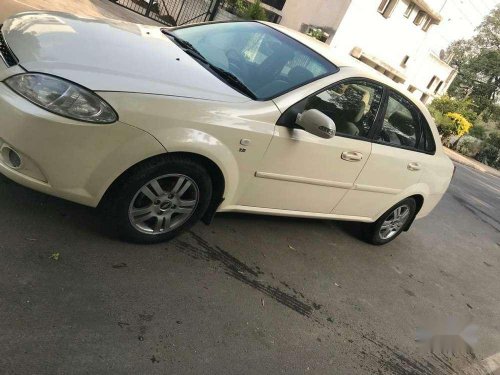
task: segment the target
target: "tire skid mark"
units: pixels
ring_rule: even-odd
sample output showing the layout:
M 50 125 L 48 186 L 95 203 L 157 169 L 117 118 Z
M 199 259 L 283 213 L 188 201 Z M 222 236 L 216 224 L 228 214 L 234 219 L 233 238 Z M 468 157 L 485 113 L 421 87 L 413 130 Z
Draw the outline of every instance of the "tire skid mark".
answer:
M 192 232 L 189 232 L 196 243 L 196 245 L 180 240 L 176 240 L 178 249 L 186 253 L 196 259 L 202 259 L 208 261 L 218 261 L 224 268 L 226 274 L 243 283 L 259 291 L 281 304 L 306 317 L 310 318 L 316 304 L 309 300 L 301 301 L 296 293 L 288 293 L 276 287 L 259 280 L 259 276 L 265 274 L 257 268 L 252 268 L 247 265 L 225 251 L 218 246 L 212 246 L 204 239 Z
M 500 222 L 495 218 L 486 212 L 474 206 L 468 202 L 464 199 L 455 194 L 452 194 L 453 198 L 457 201 L 464 207 L 472 213 L 473 213 L 475 217 L 484 223 L 492 227 L 496 232 L 500 232 Z
M 357 338 L 354 342 L 364 349 L 359 352 L 367 354 L 365 345 L 373 346 L 377 348 L 369 351 L 376 373 L 382 374 L 381 369 L 389 374 L 404 375 L 412 374 L 417 375 L 446 375 L 465 374 L 459 370 L 456 370 L 448 357 L 431 356 L 427 359 L 423 358 L 415 358 L 409 353 L 405 353 L 397 348 L 387 345 L 373 333 L 368 335 L 346 323 L 335 323 L 328 311 L 324 311 L 321 305 L 309 299 L 286 282 L 275 280 L 288 291 L 283 291 L 278 287 L 264 281 L 265 275 L 258 266 L 251 267 L 236 258 L 218 246 L 211 244 L 190 230 L 191 241 L 183 241 L 179 239 L 175 240 L 176 247 L 185 254 L 195 259 L 220 263 L 226 274 L 246 285 L 251 287 L 279 303 L 318 324 L 329 332 L 341 334 L 335 324 L 339 324 Z M 470 358 L 465 358 L 469 363 L 476 362 Z M 271 275 L 272 280 L 276 279 Z
M 373 337 L 369 337 L 365 334 L 361 334 L 361 337 L 365 340 L 377 346 L 382 351 L 381 355 L 377 357 L 380 367 L 390 371 L 394 374 L 401 375 L 413 374 L 424 375 L 443 375 L 454 374 L 446 370 L 439 369 L 433 364 L 426 360 L 416 360 L 409 357 L 405 354 L 395 348 L 393 348 Z

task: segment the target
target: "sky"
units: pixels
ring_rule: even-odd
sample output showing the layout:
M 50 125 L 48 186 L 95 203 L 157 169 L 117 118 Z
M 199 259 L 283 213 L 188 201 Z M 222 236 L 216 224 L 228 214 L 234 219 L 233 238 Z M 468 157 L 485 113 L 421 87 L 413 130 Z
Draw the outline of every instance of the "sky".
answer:
M 480 24 L 484 18 L 496 5 L 500 4 L 500 0 L 427 0 L 429 4 L 443 16 L 441 24 L 432 28 L 429 32 L 429 37 L 431 44 L 433 50 L 438 51 L 447 47 L 452 41 L 464 38 L 468 38 L 474 35 L 474 31 Z

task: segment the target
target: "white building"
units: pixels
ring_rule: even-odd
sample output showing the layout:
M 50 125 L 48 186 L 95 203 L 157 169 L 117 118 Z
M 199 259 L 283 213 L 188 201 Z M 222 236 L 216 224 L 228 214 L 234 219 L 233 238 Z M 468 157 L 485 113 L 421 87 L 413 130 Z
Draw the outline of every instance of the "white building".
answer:
M 432 50 L 432 28 L 438 28 L 442 20 L 441 14 L 429 4 L 429 0 L 285 0 L 281 0 L 279 9 L 274 10 L 281 17 L 280 24 L 306 33 L 311 28 L 320 28 L 330 35 L 326 42 L 341 53 L 349 54 L 391 78 L 419 97 L 424 103 L 428 103 L 434 97 L 444 94 L 457 73 L 443 59 L 444 55 Z M 274 5 L 277 0 L 261 0 L 268 5 Z

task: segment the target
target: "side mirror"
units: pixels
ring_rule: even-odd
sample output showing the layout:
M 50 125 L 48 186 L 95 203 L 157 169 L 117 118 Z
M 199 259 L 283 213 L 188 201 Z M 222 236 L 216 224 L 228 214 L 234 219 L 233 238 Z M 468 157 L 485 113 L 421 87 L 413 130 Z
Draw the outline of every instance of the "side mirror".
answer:
M 297 116 L 296 124 L 303 128 L 307 132 L 322 138 L 326 139 L 330 139 L 334 137 L 336 132 L 336 127 L 334 121 L 329 117 L 324 114 L 318 110 L 314 109 L 305 111 Z

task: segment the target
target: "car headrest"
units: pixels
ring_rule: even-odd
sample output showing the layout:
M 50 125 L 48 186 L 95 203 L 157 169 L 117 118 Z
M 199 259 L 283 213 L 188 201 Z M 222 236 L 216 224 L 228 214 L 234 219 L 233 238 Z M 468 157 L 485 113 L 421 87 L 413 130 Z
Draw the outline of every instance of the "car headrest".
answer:
M 408 135 L 412 135 L 415 134 L 415 130 L 413 118 L 399 111 L 395 111 L 388 119 L 388 122 L 393 126 Z
M 344 109 L 346 113 L 345 118 L 349 121 L 356 123 L 360 121 L 364 117 L 366 105 L 363 99 L 364 93 L 356 89 L 351 86 L 349 86 L 344 95 L 346 102 Z
M 298 66 L 291 69 L 288 74 L 288 78 L 290 82 L 299 83 L 306 82 L 314 78 L 314 75 L 310 71 L 305 68 Z

